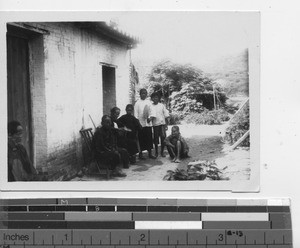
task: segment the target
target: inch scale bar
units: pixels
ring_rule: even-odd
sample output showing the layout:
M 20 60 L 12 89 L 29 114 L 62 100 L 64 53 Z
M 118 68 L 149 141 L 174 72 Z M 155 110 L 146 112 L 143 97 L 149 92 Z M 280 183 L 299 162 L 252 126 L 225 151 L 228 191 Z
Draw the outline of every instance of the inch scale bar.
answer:
M 267 212 L 271 213 L 282 212 L 289 212 L 289 200 L 274 201 L 261 199 L 257 200 L 251 200 L 239 199 L 241 200 L 227 199 L 200 200 L 194 199 L 134 199 L 94 198 L 84 198 L 76 199 L 65 198 L 63 199 L 49 198 L 47 199 L 0 199 L 0 207 L 1 211 L 8 211 L 15 212 L 19 211 L 26 212 L 49 211 L 54 212 L 62 212 L 75 211 L 79 212 L 92 211 L 111 211 L 109 212 L 116 211 L 122 212 L 126 211 L 141 212 L 224 212 L 254 212 Z
M 8 230 L 0 230 L 0 241 L 3 246 L 8 245 L 13 245 L 26 247 L 37 246 L 43 247 L 64 246 L 77 247 L 78 245 L 91 246 L 114 246 L 119 247 L 123 246 L 148 247 L 157 247 L 158 245 L 166 247 L 173 246 L 193 247 L 196 245 L 207 245 L 225 248 L 237 248 L 243 247 L 248 248 L 253 247 L 258 248 L 275 246 L 278 248 L 286 247 L 290 248 L 292 244 L 292 231 L 290 230 L 200 230 L 110 230 L 81 229 L 67 230 L 58 230 L 54 229 L 42 230 L 19 230 L 10 229 Z
M 69 247 L 74 248 L 94 248 L 98 247 L 107 248 L 182 248 L 186 247 L 193 248 L 292 248 L 292 231 L 290 207 L 289 199 L 244 199 L 240 200 L 228 199 L 213 199 L 209 200 L 189 199 L 137 199 L 87 198 L 54 199 L 0 199 L 0 248 L 34 248 L 38 247 L 45 248 Z

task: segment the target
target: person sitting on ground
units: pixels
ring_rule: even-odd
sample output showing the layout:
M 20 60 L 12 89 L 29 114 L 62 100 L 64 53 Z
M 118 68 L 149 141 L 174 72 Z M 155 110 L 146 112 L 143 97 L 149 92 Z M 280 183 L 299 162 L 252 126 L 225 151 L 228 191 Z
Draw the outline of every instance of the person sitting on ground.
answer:
M 168 128 L 169 112 L 166 108 L 164 104 L 160 103 L 160 96 L 157 92 L 153 92 L 151 96 L 153 103 L 150 107 L 150 114 L 147 120 L 149 124 L 152 120 L 154 136 L 153 142 L 154 140 L 155 152 L 155 157 L 158 157 L 158 148 L 159 140 L 160 138 L 161 148 L 161 156 L 165 158 L 164 152 L 164 148 L 165 144 L 164 141 L 166 137 L 166 131 Z
M 138 131 L 142 129 L 142 127 L 139 121 L 136 117 L 133 116 L 134 108 L 132 104 L 128 104 L 126 107 L 126 114 L 121 116 L 118 120 L 118 127 L 120 128 L 124 127 L 126 132 L 125 137 L 126 148 L 130 156 L 130 162 L 135 164 L 136 160 L 136 155 L 139 151 L 138 146 Z
M 147 118 L 149 117 L 150 111 L 150 107 L 152 104 L 150 100 L 146 99 L 148 94 L 147 89 L 143 88 L 141 89 L 140 90 L 140 99 L 135 103 L 134 110 L 134 114 L 135 116 L 139 121 L 142 127 L 142 129 L 138 131 L 139 144 L 140 148 L 139 155 L 139 159 L 145 159 L 143 156 L 143 151 L 146 150 L 148 151 L 148 157 L 152 159 L 155 158 L 152 154 L 153 143 L 152 132 L 152 122 L 147 123 Z
M 8 123 L 8 182 L 15 181 L 34 181 L 38 180 L 38 174 L 31 161 L 29 157 L 25 147 L 21 144 L 22 140 L 23 133 L 23 129 L 19 121 L 12 121 Z
M 175 125 L 175 126 L 172 127 L 171 131 L 171 135 L 168 136 L 165 140 L 165 144 L 172 160 L 172 162 L 179 163 L 181 162 L 180 159 L 189 157 L 188 156 L 189 149 L 188 145 L 185 140 L 181 135 L 180 132 L 179 127 Z
M 124 177 L 126 176 L 118 166 L 122 162 L 124 168 L 129 168 L 129 156 L 127 150 L 117 147 L 117 138 L 116 134 L 111 126 L 112 122 L 110 116 L 105 115 L 102 117 L 101 124 L 102 126 L 97 128 L 95 133 L 93 137 L 93 148 L 95 152 L 96 159 L 110 165 L 110 169 L 112 170 L 112 176 Z

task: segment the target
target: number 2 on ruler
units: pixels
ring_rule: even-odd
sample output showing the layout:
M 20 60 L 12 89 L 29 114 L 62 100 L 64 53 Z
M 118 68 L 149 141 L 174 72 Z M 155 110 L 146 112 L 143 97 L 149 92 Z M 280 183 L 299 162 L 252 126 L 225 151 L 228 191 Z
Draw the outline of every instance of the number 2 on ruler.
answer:
M 145 237 L 146 235 L 145 234 L 141 234 L 140 237 L 141 238 L 140 241 L 146 241 Z

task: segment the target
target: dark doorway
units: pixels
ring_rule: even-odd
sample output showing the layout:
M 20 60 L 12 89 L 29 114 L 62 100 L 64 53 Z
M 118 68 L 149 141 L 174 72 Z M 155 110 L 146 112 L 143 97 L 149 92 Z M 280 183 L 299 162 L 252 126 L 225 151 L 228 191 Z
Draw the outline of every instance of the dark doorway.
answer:
M 103 91 L 103 114 L 107 114 L 110 115 L 110 109 L 116 106 L 116 83 L 115 68 L 113 67 L 106 66 L 102 66 L 102 71 Z
M 19 121 L 23 127 L 24 132 L 23 135 L 23 144 L 27 150 L 30 157 L 33 158 L 32 139 L 32 127 L 31 104 L 30 82 L 29 77 L 29 55 L 28 40 L 22 34 L 19 38 L 16 34 L 10 34 L 8 31 L 7 36 L 7 95 L 8 117 L 8 121 L 15 120 Z

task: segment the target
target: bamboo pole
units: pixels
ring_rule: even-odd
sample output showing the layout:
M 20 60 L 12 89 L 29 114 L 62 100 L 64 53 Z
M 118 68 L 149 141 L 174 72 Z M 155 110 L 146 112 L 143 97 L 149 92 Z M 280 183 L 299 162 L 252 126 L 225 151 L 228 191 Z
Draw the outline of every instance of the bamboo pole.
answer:
M 239 146 L 249 135 L 250 134 L 250 130 L 248 130 L 243 136 L 230 147 L 229 150 L 233 150 Z
M 216 106 L 216 99 L 215 92 L 215 88 L 213 85 L 213 93 L 214 107 L 215 111 L 217 109 Z
M 89 116 L 93 124 L 95 129 L 96 129 L 96 126 L 90 114 Z
M 229 121 L 230 122 L 233 118 L 234 120 L 235 115 L 236 117 L 238 113 L 243 109 L 247 102 L 248 103 L 249 102 L 249 98 L 247 98 L 238 110 L 232 117 Z

